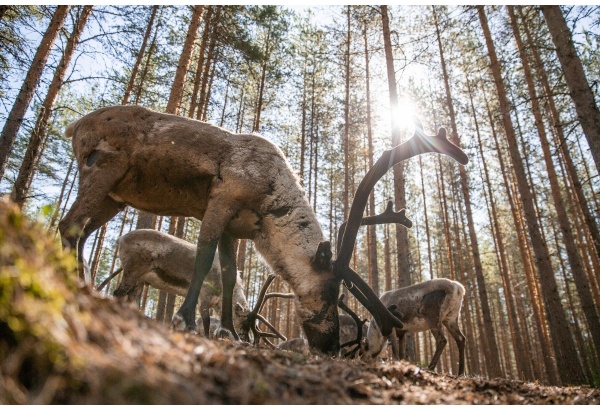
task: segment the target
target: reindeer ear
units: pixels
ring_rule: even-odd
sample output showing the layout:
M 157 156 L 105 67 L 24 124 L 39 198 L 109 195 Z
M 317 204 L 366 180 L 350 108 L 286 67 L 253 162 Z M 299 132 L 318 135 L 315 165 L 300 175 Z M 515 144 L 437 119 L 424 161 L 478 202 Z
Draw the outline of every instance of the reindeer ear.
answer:
M 329 241 L 323 241 L 319 243 L 315 256 L 312 260 L 312 264 L 315 268 L 324 270 L 325 269 L 331 269 L 331 260 L 332 256 L 331 245 Z
M 237 302 L 234 307 L 234 311 L 236 315 L 241 316 L 247 314 L 247 309 L 243 309 L 245 308 L 238 302 Z
M 388 310 L 395 316 L 399 319 L 402 319 L 403 315 L 399 312 L 397 310 L 397 305 L 395 304 L 391 304 L 393 305 L 388 306 Z
M 446 139 L 447 137 L 447 133 L 446 128 L 442 127 L 440 127 L 438 131 L 437 137 Z

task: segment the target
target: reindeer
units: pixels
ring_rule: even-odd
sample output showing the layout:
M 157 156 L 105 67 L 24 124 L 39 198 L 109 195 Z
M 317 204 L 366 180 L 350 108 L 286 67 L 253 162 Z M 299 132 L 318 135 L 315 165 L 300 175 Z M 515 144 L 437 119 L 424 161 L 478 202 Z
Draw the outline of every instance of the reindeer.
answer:
M 87 277 L 82 252 L 88 236 L 128 205 L 153 214 L 195 217 L 203 222 L 198 238 L 194 274 L 184 301 L 173 320 L 173 326 L 195 329 L 195 309 L 202 284 L 211 267 L 218 244 L 223 286 L 222 325 L 238 339 L 232 320 L 232 296 L 236 275 L 234 239 L 239 238 L 251 239 L 264 259 L 290 286 L 295 294 L 296 311 L 311 347 L 325 354 L 337 354 L 339 350 L 339 324 L 337 303 L 341 280 L 379 322 L 384 336 L 403 324 L 380 301 L 358 274 L 349 268 L 350 258 L 368 195 L 374 185 L 394 164 L 426 152 L 443 153 L 464 164 L 468 162 L 466 153 L 446 139 L 445 129 L 441 128 L 436 136 L 427 136 L 420 130 L 408 141 L 384 153 L 360 185 L 350 212 L 351 216 L 343 240 L 345 245 L 333 263 L 330 242 L 323 240 L 322 230 L 299 182 L 280 149 L 263 137 L 252 134 L 235 134 L 207 123 L 174 115 L 160 113 L 138 106 L 116 106 L 96 110 L 68 126 L 64 135 L 72 139 L 80 176 L 78 196 L 59 226 L 64 246 L 76 250 L 81 278 Z
M 121 236 L 117 241 L 118 253 L 121 262 L 123 273 L 119 286 L 113 292 L 114 296 L 140 302 L 142 289 L 145 283 L 155 288 L 184 297 L 192 279 L 196 250 L 196 246 L 180 238 L 152 229 L 138 229 Z M 217 255 L 202 286 L 199 298 L 201 318 L 205 335 L 210 335 L 210 309 L 214 308 L 217 314 L 221 314 L 221 298 L 222 294 L 221 273 Z M 245 317 L 245 313 L 249 310 L 247 301 L 242 288 L 241 278 L 238 273 L 233 291 L 234 315 L 234 328 L 239 329 Z
M 395 290 L 385 292 L 380 298 L 383 304 L 389 307 L 394 306 L 394 310 L 401 318 L 404 327 L 395 330 L 398 341 L 398 347 L 392 342 L 393 356 L 397 359 L 403 358 L 404 352 L 404 337 L 407 332 L 419 332 L 431 330 L 436 342 L 436 349 L 428 368 L 433 370 L 437 364 L 447 341 L 443 333 L 442 324 L 446 327 L 456 342 L 459 352 L 459 364 L 458 375 L 464 375 L 464 354 L 466 339 L 459 327 L 458 322 L 465 292 L 463 285 L 458 282 L 443 278 L 438 278 Z M 362 357 L 368 361 L 373 360 L 383 351 L 389 338 L 383 336 L 376 321 L 371 319 L 368 327 L 366 340 L 362 352 Z

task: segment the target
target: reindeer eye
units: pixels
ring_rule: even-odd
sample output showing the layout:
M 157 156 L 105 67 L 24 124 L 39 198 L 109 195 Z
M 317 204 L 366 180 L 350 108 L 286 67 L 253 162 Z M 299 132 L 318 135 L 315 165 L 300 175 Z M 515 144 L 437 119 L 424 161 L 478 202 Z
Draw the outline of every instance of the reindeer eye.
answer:
M 93 150 L 87 158 L 86 162 L 86 166 L 90 167 L 96 162 L 100 155 L 100 152 L 97 150 Z

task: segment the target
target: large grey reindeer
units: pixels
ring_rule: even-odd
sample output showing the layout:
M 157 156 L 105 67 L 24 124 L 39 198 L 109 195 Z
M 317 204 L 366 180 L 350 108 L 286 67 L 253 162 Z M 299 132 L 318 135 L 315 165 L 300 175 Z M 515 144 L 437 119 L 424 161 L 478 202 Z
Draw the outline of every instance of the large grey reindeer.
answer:
M 195 309 L 201 286 L 210 267 L 218 244 L 222 270 L 223 292 L 222 326 L 238 337 L 232 323 L 232 294 L 236 275 L 234 239 L 239 237 L 253 240 L 257 249 L 273 270 L 289 283 L 296 296 L 296 309 L 311 348 L 327 354 L 337 354 L 339 350 L 339 325 L 337 307 L 340 281 L 344 280 L 354 294 L 368 309 L 381 326 L 382 334 L 389 335 L 394 327 L 401 327 L 402 323 L 383 305 L 368 286 L 348 265 L 368 194 L 376 182 L 394 164 L 425 152 L 445 153 L 463 164 L 469 161 L 463 151 L 447 140 L 443 129 L 434 137 L 419 133 L 405 143 L 383 154 L 382 159 L 386 164 L 376 168 L 363 188 L 363 199 L 350 210 L 355 219 L 349 221 L 339 259 L 332 264 L 330 243 L 323 240 L 321 228 L 298 180 L 282 153 L 274 144 L 257 135 L 235 134 L 204 122 L 156 112 L 139 106 L 116 106 L 96 110 L 68 126 L 65 135 L 73 138 L 73 147 L 80 173 L 78 197 L 59 226 L 65 246 L 76 249 L 82 278 L 84 270 L 82 251 L 89 235 L 109 220 L 127 205 L 156 214 L 195 217 L 202 220 L 193 278 L 183 303 L 174 318 L 175 324 L 184 323 L 187 329 L 195 329 Z

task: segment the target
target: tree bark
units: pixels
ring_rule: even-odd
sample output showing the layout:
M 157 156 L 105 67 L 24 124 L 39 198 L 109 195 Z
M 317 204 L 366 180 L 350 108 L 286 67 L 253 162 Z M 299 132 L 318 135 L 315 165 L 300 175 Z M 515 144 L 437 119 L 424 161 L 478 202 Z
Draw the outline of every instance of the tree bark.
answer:
M 559 5 L 546 5 L 540 7 L 545 19 L 553 41 L 574 105 L 582 128 L 587 140 L 598 171 L 600 171 L 600 113 L 592 90 L 587 79 L 573 41 L 572 36 Z
M 141 46 L 136 58 L 129 81 L 126 87 L 122 102 L 122 105 L 127 105 L 129 102 L 129 98 L 142 61 L 143 56 L 145 52 L 147 45 L 154 23 L 155 17 L 160 6 L 154 5 L 152 9 L 149 20 L 143 39 Z
M 178 114 L 183 95 L 184 86 L 187 73 L 190 62 L 194 44 L 204 11 L 204 6 L 194 5 L 186 38 L 180 58 L 167 105 L 166 112 L 172 114 Z
M 527 55 L 526 55 L 513 7 L 507 6 L 511 24 L 517 47 L 520 56 L 534 116 L 535 124 L 540 141 L 548 174 L 554 206 L 556 211 L 564 245 L 566 249 L 570 267 L 581 303 L 582 309 L 586 318 L 598 357 L 600 357 L 600 319 L 597 314 L 593 298 L 580 255 L 577 249 L 575 239 L 566 209 L 562 198 L 558 179 L 552 158 L 549 144 L 545 129 L 532 74 Z
M 374 154 L 372 129 L 371 106 L 370 86 L 369 53 L 367 34 L 367 25 L 365 20 L 364 24 L 363 33 L 365 56 L 365 72 L 366 94 L 367 122 L 368 158 L 369 169 L 373 168 L 373 158 Z M 368 226 L 369 248 L 369 257 L 370 275 L 372 278 L 373 290 L 378 297 L 379 295 L 379 277 L 377 249 L 376 226 Z M 375 202 L 375 196 L 372 190 L 369 199 L 369 215 L 376 215 Z
M 54 104 L 63 84 L 64 77 L 80 37 L 87 22 L 88 18 L 92 11 L 92 6 L 85 6 L 81 12 L 66 45 L 63 55 L 57 67 L 42 106 L 29 142 L 17 177 L 11 195 L 12 200 L 21 207 L 23 206 L 28 194 L 35 171 L 41 157 L 41 152 L 46 140 L 48 123 L 53 110 Z
M 508 100 L 498 61 L 483 6 L 478 6 L 477 10 L 485 38 L 501 110 L 503 123 L 508 144 L 513 168 L 516 174 L 518 187 L 525 213 L 528 230 L 535 256 L 535 260 L 541 280 L 542 289 L 549 317 L 553 318 L 549 322 L 553 345 L 558 363 L 568 363 L 568 366 L 564 365 L 557 367 L 563 384 L 582 384 L 586 381 L 569 328 L 568 322 L 562 305 L 549 255 L 546 247 L 541 236 L 539 225 L 533 204 L 531 193 L 527 181 L 512 122 L 510 116 L 511 109 Z
M 63 6 L 57 6 L 50 23 L 38 47 L 23 83 L 4 125 L 0 138 L 0 182 L 4 176 L 9 157 L 12 151 L 18 132 L 23 121 L 28 107 L 35 92 L 53 45 L 61 30 L 70 8 L 67 4 Z
M 379 7 L 382 15 L 382 25 L 387 75 L 392 123 L 392 145 L 396 147 L 400 142 L 399 124 L 393 119 L 397 116 L 393 115 L 398 108 L 398 99 L 392 49 L 391 44 L 388 11 L 387 6 L 383 5 Z M 398 287 L 405 287 L 411 284 L 409 264 L 409 256 L 408 233 L 406 229 L 396 229 L 398 264 Z M 393 167 L 395 205 L 396 209 L 406 208 L 405 191 L 405 180 L 403 167 L 403 163 L 399 163 Z
M 488 368 L 493 378 L 501 376 L 499 358 L 499 352 L 497 344 L 497 337 L 493 327 L 492 317 L 490 313 L 490 307 L 480 255 L 478 240 L 475 229 L 472 210 L 468 178 L 466 169 L 463 165 L 458 165 L 459 170 L 461 190 L 463 196 L 469 234 L 473 255 L 473 259 L 478 288 L 485 328 L 485 336 L 487 340 L 487 345 L 489 350 L 485 356 L 488 363 Z M 455 112 L 450 89 L 449 78 L 447 71 L 435 7 L 432 6 L 440 56 L 446 96 L 446 104 L 448 108 L 451 124 L 451 139 L 456 145 L 460 146 L 460 142 L 457 129 Z

